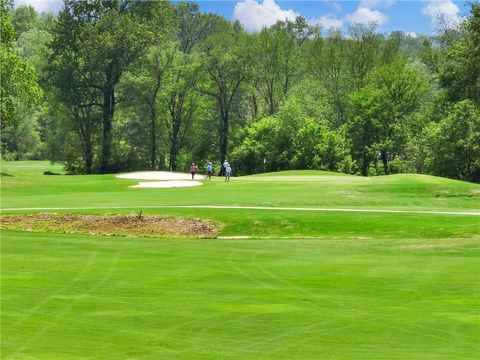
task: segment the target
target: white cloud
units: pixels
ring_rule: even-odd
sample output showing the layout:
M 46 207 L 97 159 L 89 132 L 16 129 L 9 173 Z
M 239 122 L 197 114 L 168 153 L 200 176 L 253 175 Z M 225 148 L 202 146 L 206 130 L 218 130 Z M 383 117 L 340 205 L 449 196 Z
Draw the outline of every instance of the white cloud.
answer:
M 234 10 L 234 19 L 240 21 L 247 31 L 258 31 L 265 27 L 270 26 L 281 20 L 294 20 L 299 14 L 292 9 L 286 10 L 280 8 L 280 6 L 275 3 L 275 0 L 264 0 L 262 4 L 254 0 L 247 0 L 236 3 Z
M 337 19 L 334 15 L 330 14 L 327 14 L 322 16 L 318 19 L 314 19 L 309 22 L 312 24 L 317 24 L 321 25 L 322 28 L 327 29 L 334 28 L 341 29 L 343 26 L 343 20 L 339 19 Z
M 61 10 L 63 4 L 62 0 L 15 0 L 14 3 L 14 8 L 18 7 L 22 5 L 30 5 L 35 8 L 37 12 L 49 12 L 55 14 L 59 11 Z
M 442 19 L 447 22 L 447 25 L 454 25 L 458 24 L 459 20 L 459 9 L 457 5 L 451 0 L 437 0 L 433 1 L 429 1 L 427 5 L 422 9 L 423 14 L 431 17 L 431 21 L 432 27 L 436 27 L 441 24 L 438 22 Z
M 342 6 L 338 3 L 337 2 L 333 2 L 332 4 L 331 2 L 331 5 L 334 11 L 338 12 L 342 12 L 343 10 Z
M 361 0 L 359 4 L 359 8 L 365 8 L 372 9 L 376 7 L 378 8 L 382 7 L 387 8 L 391 6 L 395 3 L 395 0 Z
M 371 9 L 381 4 L 381 0 L 361 0 L 359 4 L 359 8 L 366 8 Z
M 413 38 L 417 38 L 418 36 L 419 35 L 415 32 L 406 32 L 405 34 L 410 37 Z
M 377 10 L 373 10 L 369 8 L 365 7 L 359 6 L 357 10 L 353 13 L 346 16 L 347 20 L 351 23 L 365 24 L 366 25 L 370 23 L 375 23 L 381 25 L 385 23 L 389 20 L 388 16 Z

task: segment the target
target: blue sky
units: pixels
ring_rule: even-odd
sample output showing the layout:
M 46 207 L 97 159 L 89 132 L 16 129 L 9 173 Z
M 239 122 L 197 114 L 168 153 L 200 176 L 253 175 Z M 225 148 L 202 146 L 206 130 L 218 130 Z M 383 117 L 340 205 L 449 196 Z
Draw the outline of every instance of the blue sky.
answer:
M 264 26 L 269 26 L 278 20 L 291 19 L 298 15 L 304 16 L 309 22 L 319 24 L 325 28 L 335 27 L 345 29 L 353 23 L 367 23 L 374 20 L 379 26 L 379 30 L 383 32 L 398 30 L 413 34 L 432 34 L 438 27 L 438 15 L 443 16 L 448 22 L 455 23 L 462 16 L 468 14 L 469 7 L 465 1 L 446 0 L 420 1 L 392 0 L 364 0 L 352 1 L 300 0 L 296 1 L 288 0 L 232 0 L 228 1 L 218 0 L 211 0 L 207 1 L 198 1 L 201 11 L 216 13 L 228 19 L 238 19 L 248 31 L 257 31 Z M 23 3 L 29 3 L 40 11 L 56 12 L 61 8 L 62 0 L 15 0 L 16 6 Z

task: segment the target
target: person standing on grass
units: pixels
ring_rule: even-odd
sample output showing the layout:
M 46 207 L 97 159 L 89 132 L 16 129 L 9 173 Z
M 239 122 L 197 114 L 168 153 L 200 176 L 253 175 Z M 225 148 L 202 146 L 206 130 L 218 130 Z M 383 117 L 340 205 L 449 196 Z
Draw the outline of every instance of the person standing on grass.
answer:
M 227 165 L 225 169 L 225 182 L 229 182 L 230 180 L 231 173 L 232 171 L 231 167 L 227 162 Z
M 208 162 L 207 169 L 207 178 L 210 182 L 211 178 L 211 177 L 213 173 L 213 166 L 211 162 Z
M 194 177 L 198 169 L 197 165 L 195 163 L 192 163 L 191 167 L 190 165 L 190 172 L 192 176 L 192 180 L 194 180 Z
M 227 160 L 225 159 L 222 165 L 221 171 L 220 175 L 224 175 L 226 170 L 226 168 L 229 164 Z

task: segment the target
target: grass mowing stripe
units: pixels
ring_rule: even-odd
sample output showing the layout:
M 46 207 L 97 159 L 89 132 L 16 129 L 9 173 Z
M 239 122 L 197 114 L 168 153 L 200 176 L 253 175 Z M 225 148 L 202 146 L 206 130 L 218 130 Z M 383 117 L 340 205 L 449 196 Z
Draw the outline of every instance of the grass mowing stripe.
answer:
M 2 355 L 6 358 L 65 358 L 220 359 L 225 358 L 248 359 L 309 359 L 313 358 L 384 359 L 474 359 L 479 350 L 477 312 L 479 290 L 477 282 L 479 243 L 467 238 L 453 244 L 449 239 L 367 240 L 221 240 L 110 238 L 96 236 L 34 233 L 5 230 L 2 235 L 2 331 Z M 13 328 L 16 319 L 38 299 L 53 293 L 57 287 L 72 279 L 91 259 L 92 251 L 99 251 L 94 262 L 70 288 L 43 305 L 28 320 Z M 450 242 L 450 247 L 442 248 L 438 242 Z
M 107 274 L 103 276 L 100 280 L 91 285 L 89 288 L 84 291 L 82 295 L 73 301 L 64 308 L 54 314 L 56 315 L 49 319 L 49 323 L 35 333 L 23 343 L 21 345 L 11 356 L 14 358 L 18 355 L 23 353 L 24 349 L 27 349 L 30 344 L 38 339 L 42 337 L 60 321 L 64 319 L 68 313 L 72 311 L 73 307 L 83 299 L 106 283 L 115 272 L 116 268 L 116 261 L 117 261 L 119 252 L 117 252 L 114 259 L 114 263 L 109 267 Z M 48 300 L 51 296 L 46 300 L 48 303 Z
M 90 256 L 81 270 L 73 279 L 69 281 L 62 287 L 43 299 L 43 300 L 39 302 L 33 307 L 25 314 L 14 323 L 10 325 L 14 329 L 20 326 L 32 316 L 40 309 L 43 307 L 56 296 L 61 294 L 65 291 L 72 287 L 74 283 L 82 279 L 82 277 L 88 270 L 91 266 L 95 259 L 98 253 L 97 251 L 93 251 Z
M 121 209 L 164 209 L 174 208 L 183 209 L 229 209 L 252 210 L 298 211 L 338 212 L 384 213 L 415 214 L 442 215 L 455 215 L 480 216 L 480 212 L 443 211 L 402 210 L 384 209 L 335 208 L 295 207 L 239 206 L 211 205 L 147 205 L 145 206 L 139 205 L 137 206 L 110 206 L 104 207 L 100 206 L 90 207 L 64 207 L 24 208 L 8 208 L 0 209 L 0 212 L 17 211 L 36 211 L 75 210 L 98 210 Z

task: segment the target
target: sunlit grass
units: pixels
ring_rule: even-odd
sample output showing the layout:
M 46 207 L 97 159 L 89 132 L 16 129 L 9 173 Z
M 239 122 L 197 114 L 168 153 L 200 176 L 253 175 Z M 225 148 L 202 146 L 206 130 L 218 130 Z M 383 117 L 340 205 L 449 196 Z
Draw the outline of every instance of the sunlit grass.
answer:
M 2 171 L 15 177 L 2 177 L 1 209 L 28 207 L 69 207 L 73 210 L 51 212 L 102 214 L 159 214 L 206 219 L 222 226 L 221 238 L 212 240 L 98 236 L 1 230 L 1 308 L 2 359 L 307 359 L 473 359 L 480 353 L 478 308 L 480 304 L 480 289 L 478 285 L 480 238 L 479 216 L 402 213 L 359 213 L 316 211 L 179 208 L 162 208 L 161 205 L 225 205 L 423 210 L 480 211 L 479 185 L 422 175 L 399 175 L 369 178 L 317 172 L 292 172 L 237 178 L 228 184 L 217 178 L 197 188 L 173 189 L 129 189 L 135 181 L 117 179 L 112 175 L 70 176 L 43 176 L 43 170 L 59 171 L 44 162 L 2 163 Z M 16 214 L 48 211 L 2 211 Z

